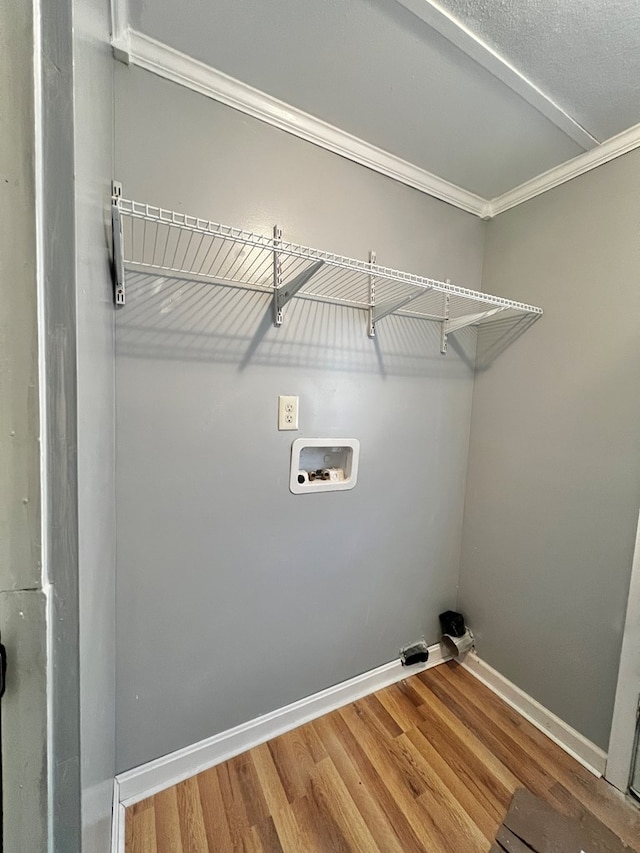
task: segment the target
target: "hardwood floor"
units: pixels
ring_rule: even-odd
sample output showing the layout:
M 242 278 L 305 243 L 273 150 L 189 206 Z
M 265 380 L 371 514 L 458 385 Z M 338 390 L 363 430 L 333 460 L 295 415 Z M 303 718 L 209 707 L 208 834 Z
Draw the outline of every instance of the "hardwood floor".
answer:
M 640 812 L 608 784 L 596 778 L 456 663 L 448 663 L 412 677 L 284 735 L 129 808 L 126 815 L 126 853 L 282 853 L 335 853 L 339 851 L 364 851 L 368 853 L 487 853 L 514 791 L 522 785 L 565 814 L 576 816 L 586 808 L 628 843 L 640 851 Z

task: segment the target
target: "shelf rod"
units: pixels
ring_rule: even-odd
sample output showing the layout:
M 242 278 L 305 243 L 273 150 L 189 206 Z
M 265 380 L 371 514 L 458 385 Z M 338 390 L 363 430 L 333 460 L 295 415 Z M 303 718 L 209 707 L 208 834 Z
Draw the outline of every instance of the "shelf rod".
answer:
M 274 300 L 275 326 L 281 326 L 283 318 L 282 311 L 284 307 L 296 294 L 325 264 L 325 260 L 320 260 L 298 274 L 293 280 L 286 284 L 282 284 L 274 289 Z
M 123 243 L 122 220 L 119 201 L 122 196 L 122 183 L 113 180 L 112 185 L 112 230 L 113 252 L 114 290 L 114 301 L 116 305 L 125 305 L 125 277 Z
M 483 312 L 462 316 L 446 322 L 446 332 L 453 332 L 462 328 L 475 324 L 504 310 L 502 307 L 497 307 Z

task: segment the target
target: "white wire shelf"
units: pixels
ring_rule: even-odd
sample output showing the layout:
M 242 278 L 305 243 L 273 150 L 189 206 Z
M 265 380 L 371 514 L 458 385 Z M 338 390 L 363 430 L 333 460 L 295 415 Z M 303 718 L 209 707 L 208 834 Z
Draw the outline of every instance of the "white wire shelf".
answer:
M 479 326 L 499 320 L 534 322 L 543 312 L 538 307 L 467 289 L 455 285 L 378 265 L 373 252 L 368 262 L 306 247 L 283 240 L 279 228 L 269 237 L 123 198 L 119 184 L 115 182 L 112 207 L 116 304 L 125 304 L 126 272 L 164 275 L 174 278 L 228 285 L 265 292 L 272 296 L 274 322 L 278 327 L 284 321 L 284 307 L 293 297 L 334 303 L 364 310 L 367 315 L 367 333 L 374 337 L 377 323 L 392 313 L 441 323 L 441 352 L 446 353 L 448 334 L 467 326 Z

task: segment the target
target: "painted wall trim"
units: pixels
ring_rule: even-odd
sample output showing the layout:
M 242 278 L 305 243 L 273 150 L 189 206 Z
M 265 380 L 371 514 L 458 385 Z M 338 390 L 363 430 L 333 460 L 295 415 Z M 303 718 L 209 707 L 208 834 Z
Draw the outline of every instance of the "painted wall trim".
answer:
M 475 652 L 467 654 L 462 666 L 563 749 L 596 776 L 601 777 L 605 770 L 607 756 L 605 752 L 542 705 L 482 660 Z
M 458 48 L 532 106 L 559 129 L 585 150 L 589 150 L 598 144 L 598 140 L 577 122 L 564 110 L 532 82 L 448 11 L 432 0 L 395 0 Z
M 332 152 L 480 217 L 485 216 L 486 200 L 328 123 L 235 79 L 152 38 L 133 30 L 121 30 L 113 40 L 114 56 L 127 64 L 133 64 L 217 101 Z
M 429 659 L 427 663 L 403 667 L 399 659 L 386 664 L 197 743 L 174 752 L 116 776 L 118 802 L 126 807 L 269 740 L 371 693 L 451 659 L 437 644 L 429 647 Z
M 125 807 L 121 802 L 119 780 L 115 778 L 113 785 L 112 827 L 111 830 L 111 853 L 125 853 Z
M 117 45 L 128 45 L 129 21 L 129 4 L 128 0 L 111 0 L 110 4 L 111 20 L 111 39 L 116 58 L 126 62 L 126 58 L 127 50 L 124 51 L 124 56 L 119 56 Z
M 640 147 L 640 123 L 612 137 L 591 150 L 551 169 L 492 200 L 486 204 L 486 218 L 491 218 L 568 181 Z
M 115 58 L 126 64 L 133 64 L 280 129 L 484 219 L 489 219 L 614 159 L 640 147 L 640 124 L 626 130 L 580 155 L 543 173 L 491 200 L 485 199 L 313 116 L 219 71 L 127 26 L 127 0 L 112 0 L 112 44 Z M 412 10 L 420 5 L 431 6 L 430 0 L 397 0 Z
M 620 662 L 605 777 L 614 786 L 625 793 L 628 789 L 632 766 L 638 704 L 640 700 L 640 520 L 639 518 L 636 537 Z

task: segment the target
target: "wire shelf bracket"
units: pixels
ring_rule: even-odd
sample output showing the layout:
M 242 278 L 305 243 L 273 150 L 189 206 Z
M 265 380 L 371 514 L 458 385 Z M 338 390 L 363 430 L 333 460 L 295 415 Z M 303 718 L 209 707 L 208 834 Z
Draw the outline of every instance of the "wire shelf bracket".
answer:
M 376 305 L 376 280 L 374 275 L 370 274 L 368 278 L 369 294 L 368 323 L 368 336 L 371 338 L 375 337 L 375 316 L 374 316 Z M 371 271 L 376 263 L 377 256 L 375 251 L 371 250 L 369 253 L 369 263 L 370 269 Z
M 542 315 L 541 308 L 429 278 L 379 265 L 374 251 L 370 252 L 367 262 L 285 241 L 278 226 L 267 236 L 124 198 L 121 184 L 115 180 L 112 185 L 112 232 L 114 301 L 117 306 L 125 305 L 127 272 L 259 291 L 271 298 L 274 326 L 283 325 L 285 306 L 295 298 L 341 305 L 366 312 L 368 337 L 375 338 L 377 324 L 390 315 L 440 323 L 440 352 L 447 354 L 448 335 L 469 326 L 490 327 L 496 335 L 514 325 L 519 333 Z
M 322 260 L 318 260 L 307 269 L 301 272 L 291 281 L 286 284 L 275 284 L 274 291 L 274 303 L 275 325 L 280 326 L 283 322 L 283 308 L 301 289 L 326 263 Z
M 419 291 L 397 300 L 388 302 L 372 306 L 372 317 L 373 335 L 375 335 L 375 324 L 381 319 L 391 314 L 396 313 L 401 309 L 418 298 L 424 295 Z
M 122 220 L 119 201 L 122 196 L 122 183 L 113 180 L 112 185 L 112 237 L 113 243 L 112 247 L 113 257 L 114 283 L 114 301 L 116 305 L 125 305 L 125 279 L 124 262 L 123 241 Z
M 440 351 L 442 355 L 446 355 L 448 348 L 448 325 L 450 321 L 449 317 L 450 311 L 450 297 L 448 293 L 445 293 L 443 301 L 443 318 L 441 324 L 441 342 Z M 447 279 L 447 285 L 449 282 Z
M 497 307 L 486 311 L 459 317 L 454 320 L 450 320 L 446 321 L 446 334 L 453 332 L 471 325 L 477 325 L 482 321 L 502 312 L 504 309 L 500 307 Z

